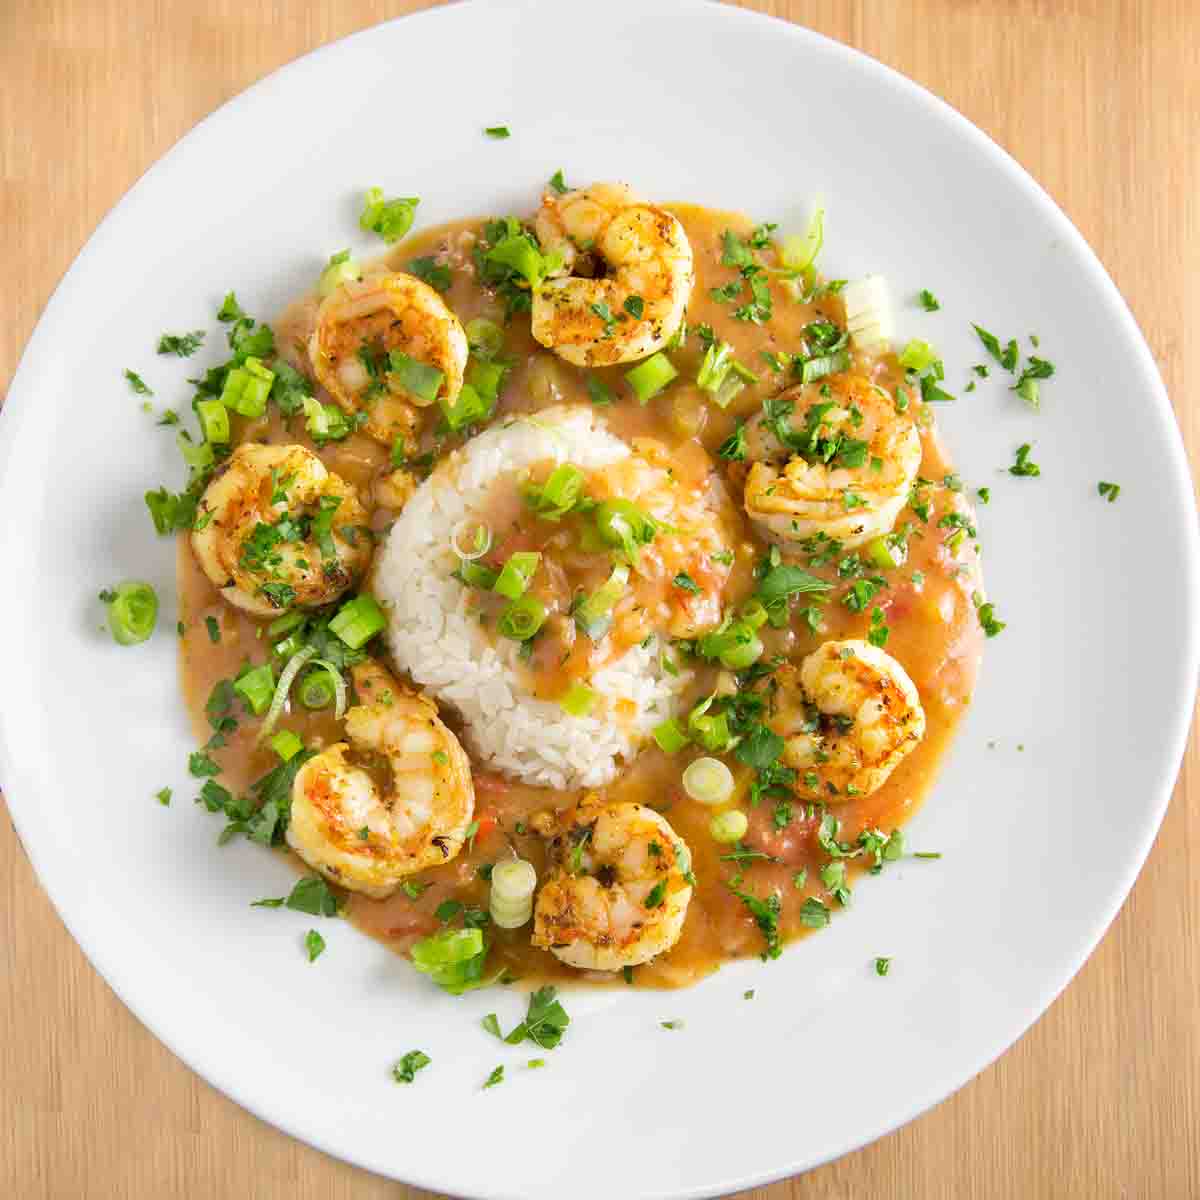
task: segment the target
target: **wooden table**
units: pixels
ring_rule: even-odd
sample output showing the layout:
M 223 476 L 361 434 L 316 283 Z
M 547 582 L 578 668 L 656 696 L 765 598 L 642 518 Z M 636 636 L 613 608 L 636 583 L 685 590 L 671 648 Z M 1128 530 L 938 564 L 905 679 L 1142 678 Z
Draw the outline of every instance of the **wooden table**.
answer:
M 1193 457 L 1200 441 L 1200 204 L 1200 18 L 1192 0 L 759 0 L 747 6 L 794 20 L 862 49 L 942 95 L 1020 160 L 1057 200 L 1097 251 L 1132 307 L 1159 363 Z M 1130 899 L 1089 963 L 1033 1030 L 995 1065 L 935 1111 L 858 1153 L 802 1177 L 748 1194 L 759 1200 L 813 1198 L 1200 1197 L 1200 770 L 1194 737 L 1165 826 Z M 0 388 L 11 379 L 22 347 L 56 283 L 101 217 L 142 173 L 200 118 L 268 72 L 324 42 L 424 5 L 390 0 L 8 0 L 0 6 L 0 260 L 4 265 L 6 318 L 0 328 Z M 0 972 L 0 1195 L 35 1197 L 388 1197 L 409 1200 L 425 1195 L 342 1165 L 259 1122 L 190 1073 L 130 1015 L 85 960 L 47 902 L 7 822 L 0 831 Z

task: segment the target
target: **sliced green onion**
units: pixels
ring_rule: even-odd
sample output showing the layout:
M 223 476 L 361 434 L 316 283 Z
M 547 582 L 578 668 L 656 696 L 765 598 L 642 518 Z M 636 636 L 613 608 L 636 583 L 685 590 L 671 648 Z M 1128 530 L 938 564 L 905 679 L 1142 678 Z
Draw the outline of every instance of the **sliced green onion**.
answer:
M 542 280 L 550 265 L 550 260 L 542 255 L 525 234 L 513 233 L 505 236 L 486 253 L 486 260 L 491 263 L 497 263 L 507 267 L 524 277 L 531 287 L 536 287 Z
M 180 431 L 176 439 L 177 445 L 189 469 L 193 476 L 200 475 L 213 465 L 215 459 L 212 444 L 206 441 L 198 444 L 192 442 L 186 431 Z
M 680 728 L 677 722 L 672 718 L 668 718 L 655 727 L 652 731 L 652 736 L 657 744 L 665 753 L 672 755 L 684 748 L 689 743 L 689 738 Z
M 438 398 L 447 426 L 453 433 L 472 425 L 481 423 L 490 417 L 494 407 L 494 401 L 490 401 L 479 393 L 471 384 L 463 383 L 453 404 L 448 403 L 445 395 Z
M 260 738 L 265 738 L 269 736 L 287 700 L 293 681 L 306 662 L 317 654 L 314 646 L 304 646 L 295 653 L 283 668 L 260 732 Z
M 341 720 L 346 711 L 348 695 L 348 689 L 340 669 L 327 659 L 318 658 L 311 661 L 312 668 L 323 668 L 333 689 L 334 699 L 334 713 L 335 719 Z
M 697 386 L 711 395 L 720 408 L 725 408 L 748 383 L 758 382 L 758 377 L 742 364 L 732 358 L 733 348 L 729 342 L 713 342 L 706 351 L 697 375 Z
M 689 715 L 688 722 L 688 734 L 704 748 L 713 753 L 722 753 L 732 748 L 737 740 L 730 731 L 727 714 L 723 713 L 713 716 L 706 714 L 716 698 L 715 693 L 693 708 Z
M 491 591 L 498 578 L 498 572 L 487 566 L 473 561 L 464 561 L 460 564 L 458 575 L 462 582 L 467 586 L 486 591 Z
M 489 404 L 494 405 L 498 399 L 503 380 L 509 369 L 505 363 L 478 360 L 469 364 L 466 377 L 467 382 Z
M 267 633 L 270 638 L 275 639 L 291 632 L 304 622 L 305 618 L 304 613 L 293 611 L 285 614 L 272 621 L 267 627 Z
M 499 927 L 505 929 L 516 929 L 527 923 L 532 915 L 533 897 L 537 882 L 536 871 L 531 863 L 518 858 L 496 863 L 492 869 L 489 908 L 493 922 Z
M 305 645 L 305 639 L 300 633 L 294 633 L 275 643 L 272 648 L 272 652 L 279 658 L 284 661 L 288 660 L 295 653 Z
M 270 706 L 276 685 L 273 671 L 269 663 L 263 663 L 240 676 L 233 684 L 233 690 L 241 696 L 256 716 L 261 716 Z
M 251 356 L 246 358 L 243 364 L 230 370 L 226 378 L 220 401 L 226 407 L 244 416 L 254 418 L 260 417 L 265 413 L 267 400 L 275 379 L 275 373 L 266 368 L 260 359 Z
M 586 716 L 591 710 L 597 698 L 597 693 L 591 688 L 579 681 L 574 681 L 564 695 L 560 698 L 559 703 L 563 710 L 570 715 L 580 717 Z
M 348 250 L 333 255 L 319 278 L 318 287 L 319 295 L 324 299 L 344 283 L 360 279 L 362 273 L 359 264 L 352 259 Z
M 361 593 L 343 605 L 329 624 L 329 629 L 346 645 L 356 651 L 386 626 L 386 618 L 374 598 L 366 593 Z
M 465 329 L 471 353 L 481 360 L 489 360 L 495 357 L 503 347 L 504 337 L 501 327 L 491 320 L 484 318 L 475 318 L 467 323 Z
M 422 406 L 432 405 L 438 396 L 446 377 L 443 371 L 413 358 L 397 350 L 391 350 L 388 355 L 389 373 L 400 387 Z
M 764 648 L 752 625 L 742 620 L 730 624 L 725 628 L 703 636 L 697 644 L 698 651 L 704 658 L 717 659 L 730 670 L 742 670 L 756 662 L 763 652 Z
M 657 352 L 625 373 L 625 378 L 633 390 L 640 404 L 646 404 L 651 398 L 659 393 L 678 376 L 678 371 L 663 352 Z
M 658 525 L 651 516 L 631 501 L 618 498 L 602 502 L 595 510 L 594 521 L 601 539 L 609 546 L 622 547 L 629 551 L 631 543 L 635 549 L 653 540 Z
M 785 238 L 781 244 L 779 254 L 782 265 L 792 271 L 803 273 L 812 269 L 823 245 L 824 227 L 824 208 L 819 204 L 815 207 L 807 229 L 804 235 L 791 235 Z
M 898 357 L 899 364 L 907 369 L 922 371 L 929 367 L 938 360 L 938 354 L 929 343 L 915 338 L 907 343 Z
M 906 560 L 907 555 L 904 547 L 890 543 L 885 536 L 879 536 L 872 539 L 866 546 L 866 553 L 872 564 L 881 570 L 890 570 L 902 565 Z
M 206 442 L 214 444 L 228 443 L 230 436 L 230 429 L 228 411 L 223 403 L 218 399 L 197 400 L 196 410 Z
M 710 833 L 715 841 L 725 844 L 732 844 L 741 840 L 745 835 L 748 829 L 748 819 L 745 813 L 738 809 L 731 809 L 724 812 L 715 814 L 710 821 Z
M 741 607 L 741 620 L 753 630 L 756 630 L 768 621 L 768 614 L 765 608 L 759 600 L 752 598 Z
M 450 991 L 466 990 L 472 981 L 469 965 L 484 954 L 483 933 L 477 928 L 444 929 L 415 943 L 411 950 L 412 961 L 417 970 L 430 976 L 434 982 Z
M 856 348 L 867 350 L 889 343 L 894 335 L 893 311 L 886 283 L 882 276 L 870 275 L 861 279 L 848 282 L 842 290 L 842 295 L 846 317 L 846 328 Z
M 498 632 L 503 636 L 512 640 L 524 642 L 533 637 L 541 628 L 547 617 L 545 606 L 533 596 L 523 595 L 510 603 L 500 616 L 497 626 Z
M 717 805 L 725 803 L 733 793 L 734 781 L 732 773 L 727 765 L 719 759 L 708 757 L 703 757 L 693 761 L 683 772 L 682 781 L 684 789 L 691 798 L 706 805 Z
M 290 730 L 281 730 L 268 739 L 268 743 L 283 762 L 287 762 L 303 749 L 303 742 L 297 734 Z
M 108 625 L 113 639 L 120 645 L 138 644 L 147 640 L 154 631 L 158 613 L 159 601 L 154 588 L 147 583 L 139 581 L 126 581 L 119 584 L 106 595 Z
M 541 559 L 540 552 L 515 552 L 505 562 L 493 586 L 492 590 L 510 600 L 516 600 L 525 593 Z
M 487 525 L 472 518 L 464 518 L 455 527 L 451 536 L 451 547 L 456 555 L 464 561 L 471 561 L 480 558 L 490 549 L 492 542 L 491 530 Z
M 299 701 L 307 710 L 318 710 L 328 707 L 333 703 L 335 696 L 335 688 L 328 671 L 323 668 L 309 671 L 300 682 L 298 692 Z
M 830 375 L 838 374 L 848 369 L 851 361 L 849 353 L 843 349 L 832 354 L 810 358 L 804 361 L 801 366 L 801 382 L 807 384 Z
M 631 570 L 624 564 L 616 564 L 607 581 L 590 596 L 586 598 L 576 607 L 574 615 L 577 624 L 584 633 L 593 640 L 599 640 L 607 631 L 612 610 L 625 593 Z
M 557 521 L 573 509 L 580 498 L 585 483 L 583 472 L 571 464 L 560 464 L 552 472 L 543 485 L 527 485 L 523 493 L 524 500 L 543 519 Z

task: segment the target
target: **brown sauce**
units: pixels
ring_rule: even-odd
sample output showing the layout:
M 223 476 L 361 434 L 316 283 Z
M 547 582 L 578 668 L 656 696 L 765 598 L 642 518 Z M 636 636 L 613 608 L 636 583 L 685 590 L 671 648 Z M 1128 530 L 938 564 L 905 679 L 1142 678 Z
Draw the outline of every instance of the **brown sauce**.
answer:
M 695 338 L 669 356 L 679 370 L 679 380 L 643 407 L 630 397 L 621 366 L 583 372 L 535 344 L 524 315 L 505 328 L 505 353 L 515 359 L 497 413 L 529 412 L 560 403 L 590 403 L 584 375 L 600 377 L 620 400 L 603 411 L 610 429 L 623 439 L 650 438 L 663 447 L 683 477 L 699 480 L 719 463 L 734 501 L 740 497 L 739 469 L 711 457 L 739 419 L 750 416 L 790 382 L 768 369 L 761 352 L 791 353 L 809 321 L 845 318 L 837 296 L 802 305 L 773 283 L 774 314 L 763 326 L 733 319 L 733 306 L 713 300 L 708 291 L 734 275 L 720 260 L 725 229 L 747 235 L 753 224 L 741 216 L 676 205 L 694 251 L 697 277 L 688 315 L 689 324 L 705 323 L 760 375 L 722 412 L 693 385 L 702 352 Z M 906 508 L 899 520 L 917 523 L 906 565 L 888 574 L 889 587 L 877 597 L 891 631 L 886 650 L 904 665 L 920 693 L 927 720 L 926 736 L 876 793 L 830 806 L 842 823 L 838 838 L 851 842 L 868 827 L 890 832 L 907 821 L 930 789 L 974 686 L 983 641 L 971 596 L 981 589 L 976 552 L 969 544 L 953 555 L 937 519 L 949 510 L 971 512 L 960 492 L 940 485 L 953 471 L 930 420 L 924 419 L 921 476 L 932 482 L 928 523 Z M 751 824 L 744 843 L 778 861 L 722 862 L 730 848 L 714 842 L 708 828 L 712 810 L 687 798 L 679 782 L 683 767 L 704 751 L 688 749 L 670 758 L 651 744 L 606 791 L 611 797 L 648 803 L 663 813 L 691 849 L 696 887 L 681 939 L 666 956 L 633 972 L 636 984 L 659 987 L 685 986 L 732 958 L 760 954 L 765 942 L 751 914 L 726 883 L 740 873 L 740 889 L 763 898 L 775 890 L 783 898 L 779 932 L 785 941 L 806 932 L 799 909 L 810 895 L 837 909 L 819 877 L 828 859 L 801 802 L 784 828 L 776 828 L 774 800 L 746 809 Z M 478 870 L 514 850 L 541 871 L 546 857 L 543 841 L 528 829 L 532 813 L 569 806 L 580 796 L 517 784 L 475 768 L 477 837 L 453 862 L 419 876 L 428 887 L 416 900 L 399 891 L 383 901 L 349 893 L 345 913 L 359 929 L 400 951 L 439 927 L 434 911 L 448 897 L 486 909 L 489 889 Z M 268 656 L 265 623 L 227 605 L 201 570 L 183 536 L 178 549 L 183 691 L 201 742 L 211 733 L 203 706 L 215 683 Z M 502 307 L 476 282 L 468 249 L 482 222 L 465 221 L 420 233 L 389 253 L 384 263 L 398 270 L 420 255 L 433 255 L 453 268 L 453 283 L 444 298 L 463 324 L 480 315 L 502 323 Z M 387 449 L 360 433 L 316 451 L 328 467 L 356 487 L 378 530 L 395 516 L 378 481 L 391 470 Z M 768 652 L 797 661 L 824 640 L 866 636 L 870 617 L 839 604 L 840 580 L 816 634 L 795 617 L 786 630 L 763 630 Z M 256 743 L 258 721 L 246 717 L 215 756 L 222 768 L 221 783 L 238 793 L 278 763 L 272 751 Z M 529 943 L 529 925 L 514 932 L 496 931 L 488 971 L 503 966 L 525 979 L 584 978 Z M 754 544 L 753 554 L 739 553 L 723 594 L 727 605 L 754 591 L 750 567 L 765 545 L 734 502 L 726 516 L 735 544 Z M 306 296 L 291 306 L 274 326 L 280 353 L 298 369 L 307 371 L 306 350 L 316 299 Z M 311 445 L 300 417 L 286 424 L 273 409 L 269 419 L 249 424 L 235 417 L 234 441 L 249 438 Z M 313 749 L 341 740 L 339 725 L 328 712 L 308 713 L 295 702 L 286 722 Z M 903 372 L 892 355 L 854 363 L 890 392 L 903 382 Z M 698 698 L 711 691 L 714 670 L 701 668 L 692 693 Z M 753 773 L 730 759 L 742 793 Z M 849 864 L 852 880 L 869 887 L 858 858 Z M 836 562 L 811 569 L 836 581 Z M 215 619 L 220 641 L 210 638 L 207 618 Z M 563 683 L 546 683 L 546 695 Z

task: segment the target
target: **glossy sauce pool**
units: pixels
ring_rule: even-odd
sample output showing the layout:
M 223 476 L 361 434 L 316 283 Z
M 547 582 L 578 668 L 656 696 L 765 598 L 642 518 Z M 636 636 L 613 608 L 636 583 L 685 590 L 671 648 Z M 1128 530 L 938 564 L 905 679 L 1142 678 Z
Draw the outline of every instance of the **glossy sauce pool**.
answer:
M 983 640 L 972 598 L 983 593 L 973 541 L 952 552 L 939 519 L 949 510 L 971 515 L 932 423 L 932 411 L 916 399 L 929 521 L 906 509 L 896 524 L 915 523 L 906 565 L 887 573 L 888 587 L 871 602 L 884 610 L 890 633 L 885 649 L 903 664 L 920 693 L 927 721 L 926 736 L 874 795 L 831 805 L 845 843 L 869 827 L 889 833 L 907 821 L 930 788 L 974 688 Z M 814 836 L 819 814 L 797 799 L 785 824 L 777 819 L 775 798 L 751 808 L 744 799 L 753 773 L 728 756 L 750 823 L 745 845 L 772 858 L 739 864 L 709 834 L 710 809 L 688 798 L 679 783 L 683 768 L 703 751 L 690 748 L 670 758 L 652 744 L 603 792 L 615 799 L 640 801 L 661 811 L 690 848 L 697 883 L 681 939 L 666 956 L 634 970 L 632 983 L 655 987 L 686 986 L 731 958 L 761 954 L 765 941 L 751 913 L 727 884 L 764 899 L 774 891 L 781 897 L 780 934 L 785 941 L 808 931 L 799 914 L 806 897 L 817 896 L 836 914 L 838 905 L 820 881 L 820 868 L 830 861 Z M 827 317 L 842 325 L 844 314 L 836 295 L 803 305 L 773 282 L 774 313 L 763 326 L 733 319 L 733 306 L 713 300 L 708 289 L 728 282 L 735 272 L 720 262 L 725 229 L 747 236 L 753 225 L 743 216 L 676 204 L 694 251 L 697 277 L 688 314 L 689 325 L 705 323 L 760 375 L 722 412 L 692 384 L 703 351 L 694 337 L 671 355 L 679 379 L 642 408 L 623 382 L 624 367 L 591 369 L 619 398 L 602 412 L 611 430 L 624 438 L 647 435 L 665 444 L 682 474 L 724 471 L 731 498 L 740 499 L 741 469 L 711 456 L 735 425 L 792 382 L 769 368 L 761 352 L 793 352 L 807 323 Z M 542 871 L 545 843 L 528 829 L 532 813 L 571 806 L 581 795 L 516 784 L 475 766 L 477 837 L 457 859 L 417 877 L 426 889 L 414 900 L 402 890 L 382 901 L 347 892 L 345 915 L 357 927 L 400 952 L 440 926 L 434 912 L 448 897 L 486 910 L 489 888 L 479 870 L 515 852 Z M 182 687 L 200 742 L 211 734 L 204 704 L 215 684 L 269 655 L 264 624 L 227 605 L 198 566 L 183 535 L 178 548 Z M 529 412 L 561 403 L 589 403 L 584 372 L 558 359 L 532 341 L 525 314 L 505 328 L 505 353 L 515 359 L 497 413 Z M 452 284 L 444 298 L 463 324 L 479 315 L 503 322 L 502 306 L 476 282 L 468 250 L 482 223 L 466 220 L 416 235 L 386 255 L 386 266 L 401 270 L 416 257 L 432 254 L 452 268 Z M 316 451 L 329 468 L 357 488 L 377 530 L 384 531 L 395 515 L 379 482 L 391 469 L 387 448 L 357 434 Z M 870 616 L 845 608 L 836 561 L 809 569 L 835 582 L 817 634 L 795 616 L 787 629 L 761 631 L 768 651 L 796 661 L 827 639 L 866 637 Z M 512 932 L 493 929 L 489 973 L 502 967 L 525 980 L 570 979 L 612 983 L 622 976 L 580 973 L 529 944 L 530 925 Z M 239 727 L 213 755 L 222 768 L 221 784 L 238 794 L 278 763 L 272 751 L 256 743 L 259 721 L 239 714 Z M 317 301 L 311 296 L 297 300 L 274 325 L 279 353 L 302 371 Z M 766 549 L 738 505 L 731 504 L 741 546 L 725 600 L 735 603 L 753 592 L 751 565 Z M 269 418 L 254 422 L 234 417 L 234 440 L 288 441 L 314 448 L 299 416 L 286 424 L 273 407 Z M 341 739 L 340 722 L 293 704 L 284 723 L 315 750 Z M 893 355 L 854 361 L 890 394 L 905 378 Z M 714 671 L 700 668 L 688 700 L 711 692 Z M 850 882 L 870 887 L 862 858 L 849 861 Z M 455 729 L 455 714 L 443 710 L 443 718 Z

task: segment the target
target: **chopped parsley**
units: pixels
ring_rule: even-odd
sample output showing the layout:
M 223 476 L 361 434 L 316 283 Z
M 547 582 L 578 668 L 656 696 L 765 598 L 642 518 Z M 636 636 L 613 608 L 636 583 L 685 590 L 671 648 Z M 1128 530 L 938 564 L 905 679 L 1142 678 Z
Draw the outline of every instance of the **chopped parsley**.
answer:
M 1018 477 L 1037 477 L 1041 475 L 1040 466 L 1029 459 L 1032 447 L 1029 443 L 1020 445 L 1016 451 L 1014 464 L 1007 469 L 1009 474 Z
M 748 446 L 745 434 L 746 422 L 739 419 L 732 434 L 721 443 L 717 451 L 718 456 L 730 461 L 742 461 L 746 458 Z
M 829 908 L 820 900 L 815 897 L 808 897 L 801 906 L 799 913 L 801 923 L 810 928 L 819 929 L 827 927 L 831 920 L 831 914 Z
M 499 126 L 487 127 L 483 130 L 487 136 L 494 139 L 501 140 L 509 138 L 511 134 L 508 126 Z
M 439 292 L 445 292 L 450 288 L 452 281 L 452 272 L 448 266 L 438 263 L 433 255 L 417 257 L 409 262 L 408 269 L 411 273 Z
M 562 170 L 558 169 L 551 177 L 549 181 L 549 186 L 558 194 L 564 194 L 569 190 L 565 182 Z
M 1051 378 L 1055 372 L 1054 364 L 1031 354 L 1022 370 L 1017 382 L 1010 390 L 1014 391 L 1032 408 L 1036 410 L 1040 407 L 1040 395 L 1038 381 Z
M 782 904 L 778 893 L 772 893 L 765 901 L 748 893 L 742 892 L 731 886 L 730 889 L 746 906 L 764 937 L 765 949 L 761 957 L 765 960 L 778 958 L 782 952 L 779 933 L 779 922 L 782 909 Z
M 146 396 L 150 396 L 154 394 L 153 392 L 137 373 L 129 369 L 124 369 L 124 376 L 134 394 Z
M 994 360 L 1011 373 L 1015 371 L 1019 355 L 1019 349 L 1016 339 L 1010 339 L 1006 346 L 1002 347 L 997 337 L 977 324 L 971 325 L 985 348 Z
M 642 318 L 644 310 L 644 302 L 643 298 L 637 295 L 633 295 L 626 298 L 623 304 L 624 310 L 632 317 L 636 320 Z
M 674 577 L 672 582 L 675 587 L 691 594 L 698 594 L 701 590 L 699 586 L 695 582 L 686 572 L 679 572 Z
M 398 1083 L 412 1083 L 415 1078 L 416 1072 L 428 1066 L 432 1061 L 430 1057 L 422 1051 L 414 1050 L 405 1054 L 394 1066 L 392 1072 L 394 1080 Z
M 926 289 L 922 289 L 919 294 L 918 298 L 922 308 L 925 312 L 930 313 L 940 310 L 941 306 L 938 300 L 930 290 Z
M 986 504 L 990 503 L 990 489 L 986 487 L 977 488 L 977 495 L 981 503 Z
M 483 1085 L 484 1090 L 497 1085 L 503 1081 L 504 1077 L 504 1067 L 501 1065 L 493 1069 Z
M 1109 503 L 1116 502 L 1121 490 L 1120 484 L 1102 481 L 1097 484 L 1097 490 L 1099 497 L 1106 498 Z
M 199 751 L 191 753 L 188 761 L 188 770 L 193 777 L 200 778 L 212 777 L 220 774 L 221 768 L 210 756 L 203 751 Z
M 173 354 L 179 357 L 189 357 L 197 351 L 205 339 L 205 330 L 194 330 L 181 335 L 169 334 L 164 334 L 160 337 L 157 347 L 157 353 L 161 355 Z
M 220 643 L 221 637 L 220 627 L 216 618 L 210 615 L 205 618 L 205 623 L 210 641 L 214 644 Z
M 682 1029 L 686 1026 L 683 1020 L 676 1019 L 659 1022 L 662 1028 L 673 1031 Z
M 877 606 L 871 610 L 870 625 L 867 636 L 868 642 L 875 647 L 882 648 L 886 645 L 891 631 L 885 621 L 883 609 Z
M 994 604 L 990 602 L 984 602 L 979 594 L 975 592 L 973 599 L 977 612 L 978 618 L 986 636 L 990 638 L 996 636 L 1006 627 L 1006 623 L 996 619 Z
M 892 959 L 889 957 L 877 957 L 874 961 L 874 968 L 877 975 L 881 977 L 888 976 Z
M 325 940 L 318 931 L 310 929 L 306 934 L 305 939 L 305 946 L 308 956 L 308 960 L 311 964 L 325 950 L 326 946 Z
M 164 787 L 155 793 L 155 797 L 161 805 L 165 807 L 170 805 L 172 794 L 172 789 L 168 787 Z
M 537 990 L 530 996 L 526 1018 L 503 1039 L 507 1044 L 516 1045 L 527 1039 L 548 1051 L 558 1046 L 570 1022 L 570 1018 L 557 999 L 557 989 L 548 985 Z M 499 1037 L 498 1024 L 496 1032 Z

